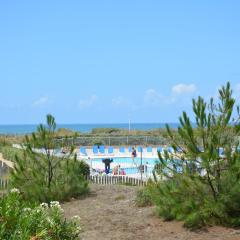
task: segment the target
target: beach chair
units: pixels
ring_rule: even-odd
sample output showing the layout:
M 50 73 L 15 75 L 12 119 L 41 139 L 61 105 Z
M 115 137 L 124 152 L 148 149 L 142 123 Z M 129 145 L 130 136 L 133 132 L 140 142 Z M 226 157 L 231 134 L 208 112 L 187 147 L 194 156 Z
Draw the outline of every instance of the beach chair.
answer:
M 203 147 L 197 147 L 197 148 L 200 152 L 204 152 L 204 151 Z
M 111 146 L 109 146 L 108 149 L 108 154 L 113 154 L 114 150 L 115 149 Z
M 161 153 L 163 149 L 161 148 L 163 147 L 157 147 L 157 152 L 160 152 Z
M 147 149 L 147 153 L 152 153 L 152 147 L 148 146 Z
M 128 148 L 128 152 L 131 153 L 132 151 L 132 146 L 129 146 Z
M 124 147 L 120 147 L 119 150 L 120 153 L 125 153 L 125 148 Z
M 176 150 L 178 153 L 182 153 L 184 151 L 179 147 L 178 146 Z
M 105 152 L 105 146 L 103 145 L 102 144 L 99 148 L 99 153 L 104 154 Z
M 172 147 L 168 147 L 167 151 L 169 152 L 167 153 L 172 153 L 170 154 L 174 153 L 174 149 Z
M 137 150 L 139 153 L 143 151 L 143 150 L 142 146 L 138 146 Z
M 93 153 L 93 154 L 97 155 L 98 153 L 98 146 L 94 145 L 92 149 Z
M 224 149 L 223 148 L 219 148 L 218 152 L 219 154 L 219 156 L 223 156 L 224 154 Z
M 86 150 L 86 148 L 84 147 L 80 147 L 80 154 L 83 155 L 87 155 Z

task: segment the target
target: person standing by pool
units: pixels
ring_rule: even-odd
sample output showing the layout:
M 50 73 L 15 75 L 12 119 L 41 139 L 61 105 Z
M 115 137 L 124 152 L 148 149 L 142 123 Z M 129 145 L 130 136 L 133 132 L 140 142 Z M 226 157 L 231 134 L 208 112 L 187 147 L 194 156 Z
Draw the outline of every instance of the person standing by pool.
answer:
M 133 163 L 136 165 L 135 161 L 134 160 L 137 156 L 136 150 L 133 146 L 132 148 L 132 152 L 131 155 Z

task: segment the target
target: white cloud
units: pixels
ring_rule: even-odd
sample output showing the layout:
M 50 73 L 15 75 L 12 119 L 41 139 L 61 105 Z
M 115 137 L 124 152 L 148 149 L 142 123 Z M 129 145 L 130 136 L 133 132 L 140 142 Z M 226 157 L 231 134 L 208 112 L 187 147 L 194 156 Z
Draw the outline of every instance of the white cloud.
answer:
M 79 108 L 82 109 L 88 108 L 92 106 L 97 100 L 98 99 L 97 95 L 93 94 L 89 97 L 90 98 L 80 100 L 78 104 Z
M 159 105 L 164 102 L 166 102 L 166 98 L 159 93 L 154 89 L 150 89 L 146 90 L 146 91 L 144 95 L 144 104 L 146 105 L 150 105 L 155 106 Z
M 38 99 L 33 102 L 32 105 L 34 107 L 42 106 L 48 103 L 49 102 L 49 98 L 47 97 L 42 97 Z
M 111 102 L 113 107 L 118 108 L 125 108 L 131 111 L 134 111 L 138 109 L 138 105 L 137 105 L 131 101 L 131 100 L 127 98 L 122 96 L 119 96 L 111 99 L 113 100 Z
M 127 99 L 121 96 L 117 97 L 112 99 L 112 105 L 116 107 L 124 107 L 129 105 L 130 103 L 131 102 Z
M 179 83 L 181 84 L 174 85 L 172 88 L 172 93 L 175 94 L 179 95 L 183 94 L 192 93 L 196 92 L 197 89 L 195 85 L 193 84 L 187 84 Z

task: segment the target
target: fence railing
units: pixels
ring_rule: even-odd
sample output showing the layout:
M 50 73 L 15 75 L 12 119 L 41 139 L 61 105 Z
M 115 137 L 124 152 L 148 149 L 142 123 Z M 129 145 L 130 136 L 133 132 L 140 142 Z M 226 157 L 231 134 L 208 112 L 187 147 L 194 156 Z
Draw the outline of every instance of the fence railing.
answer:
M 88 180 L 96 184 L 107 185 L 123 184 L 135 186 L 145 186 L 146 184 L 146 180 L 144 180 L 137 178 L 126 176 L 125 175 L 121 176 L 111 176 L 103 175 L 105 176 L 97 175 L 90 175 L 88 178 Z M 9 180 L 7 179 L 1 179 L 0 177 L 0 190 L 7 190 L 9 185 Z
M 111 145 L 115 146 L 126 145 L 156 145 L 154 146 L 164 145 L 167 143 L 165 138 L 164 138 L 160 136 L 101 136 L 97 135 L 99 136 L 86 136 L 71 138 L 65 138 L 57 139 L 56 142 L 60 145 L 64 144 L 71 145 L 80 146 L 105 145 Z
M 0 177 L 0 190 L 4 190 L 8 189 L 9 184 L 9 180 L 7 179 L 1 179 Z
M 91 175 L 90 177 L 89 175 L 89 180 L 94 183 L 97 184 L 108 185 L 123 184 L 137 186 L 142 186 L 146 185 L 146 181 L 144 180 L 123 175 L 124 176 L 111 176 L 103 175 L 105 176 L 95 175 Z

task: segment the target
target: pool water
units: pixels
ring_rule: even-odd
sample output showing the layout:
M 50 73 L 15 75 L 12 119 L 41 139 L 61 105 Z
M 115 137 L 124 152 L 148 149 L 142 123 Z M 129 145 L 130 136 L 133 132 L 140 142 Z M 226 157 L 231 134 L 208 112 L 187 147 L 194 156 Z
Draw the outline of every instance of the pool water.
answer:
M 128 157 L 130 158 L 123 157 L 121 158 L 111 158 L 109 159 L 113 159 L 113 163 L 117 163 L 118 165 L 125 164 L 132 164 L 141 165 L 141 158 L 134 158 L 134 163 L 132 159 L 132 158 Z M 159 163 L 159 159 L 157 158 L 142 158 L 142 162 L 143 166 L 144 164 L 155 165 L 158 161 Z M 98 159 L 100 158 L 96 159 L 92 159 L 93 162 L 97 162 L 98 163 L 102 162 L 102 159 Z
M 125 171 L 126 175 L 135 174 L 140 173 L 139 167 L 141 164 L 141 158 L 135 158 L 133 163 L 133 161 L 132 158 L 129 158 L 124 157 L 120 158 L 110 158 L 113 159 L 114 166 L 119 165 L 121 166 L 121 169 Z M 151 174 L 155 164 L 160 161 L 159 160 L 158 158 L 142 158 L 142 165 L 148 166 L 145 169 L 145 173 L 143 174 Z M 104 162 L 103 164 L 101 158 L 99 158 L 91 159 L 91 160 L 94 167 L 95 163 L 101 163 L 104 168 Z M 110 168 L 110 172 L 112 171 L 112 167 L 113 165 L 111 163 Z

